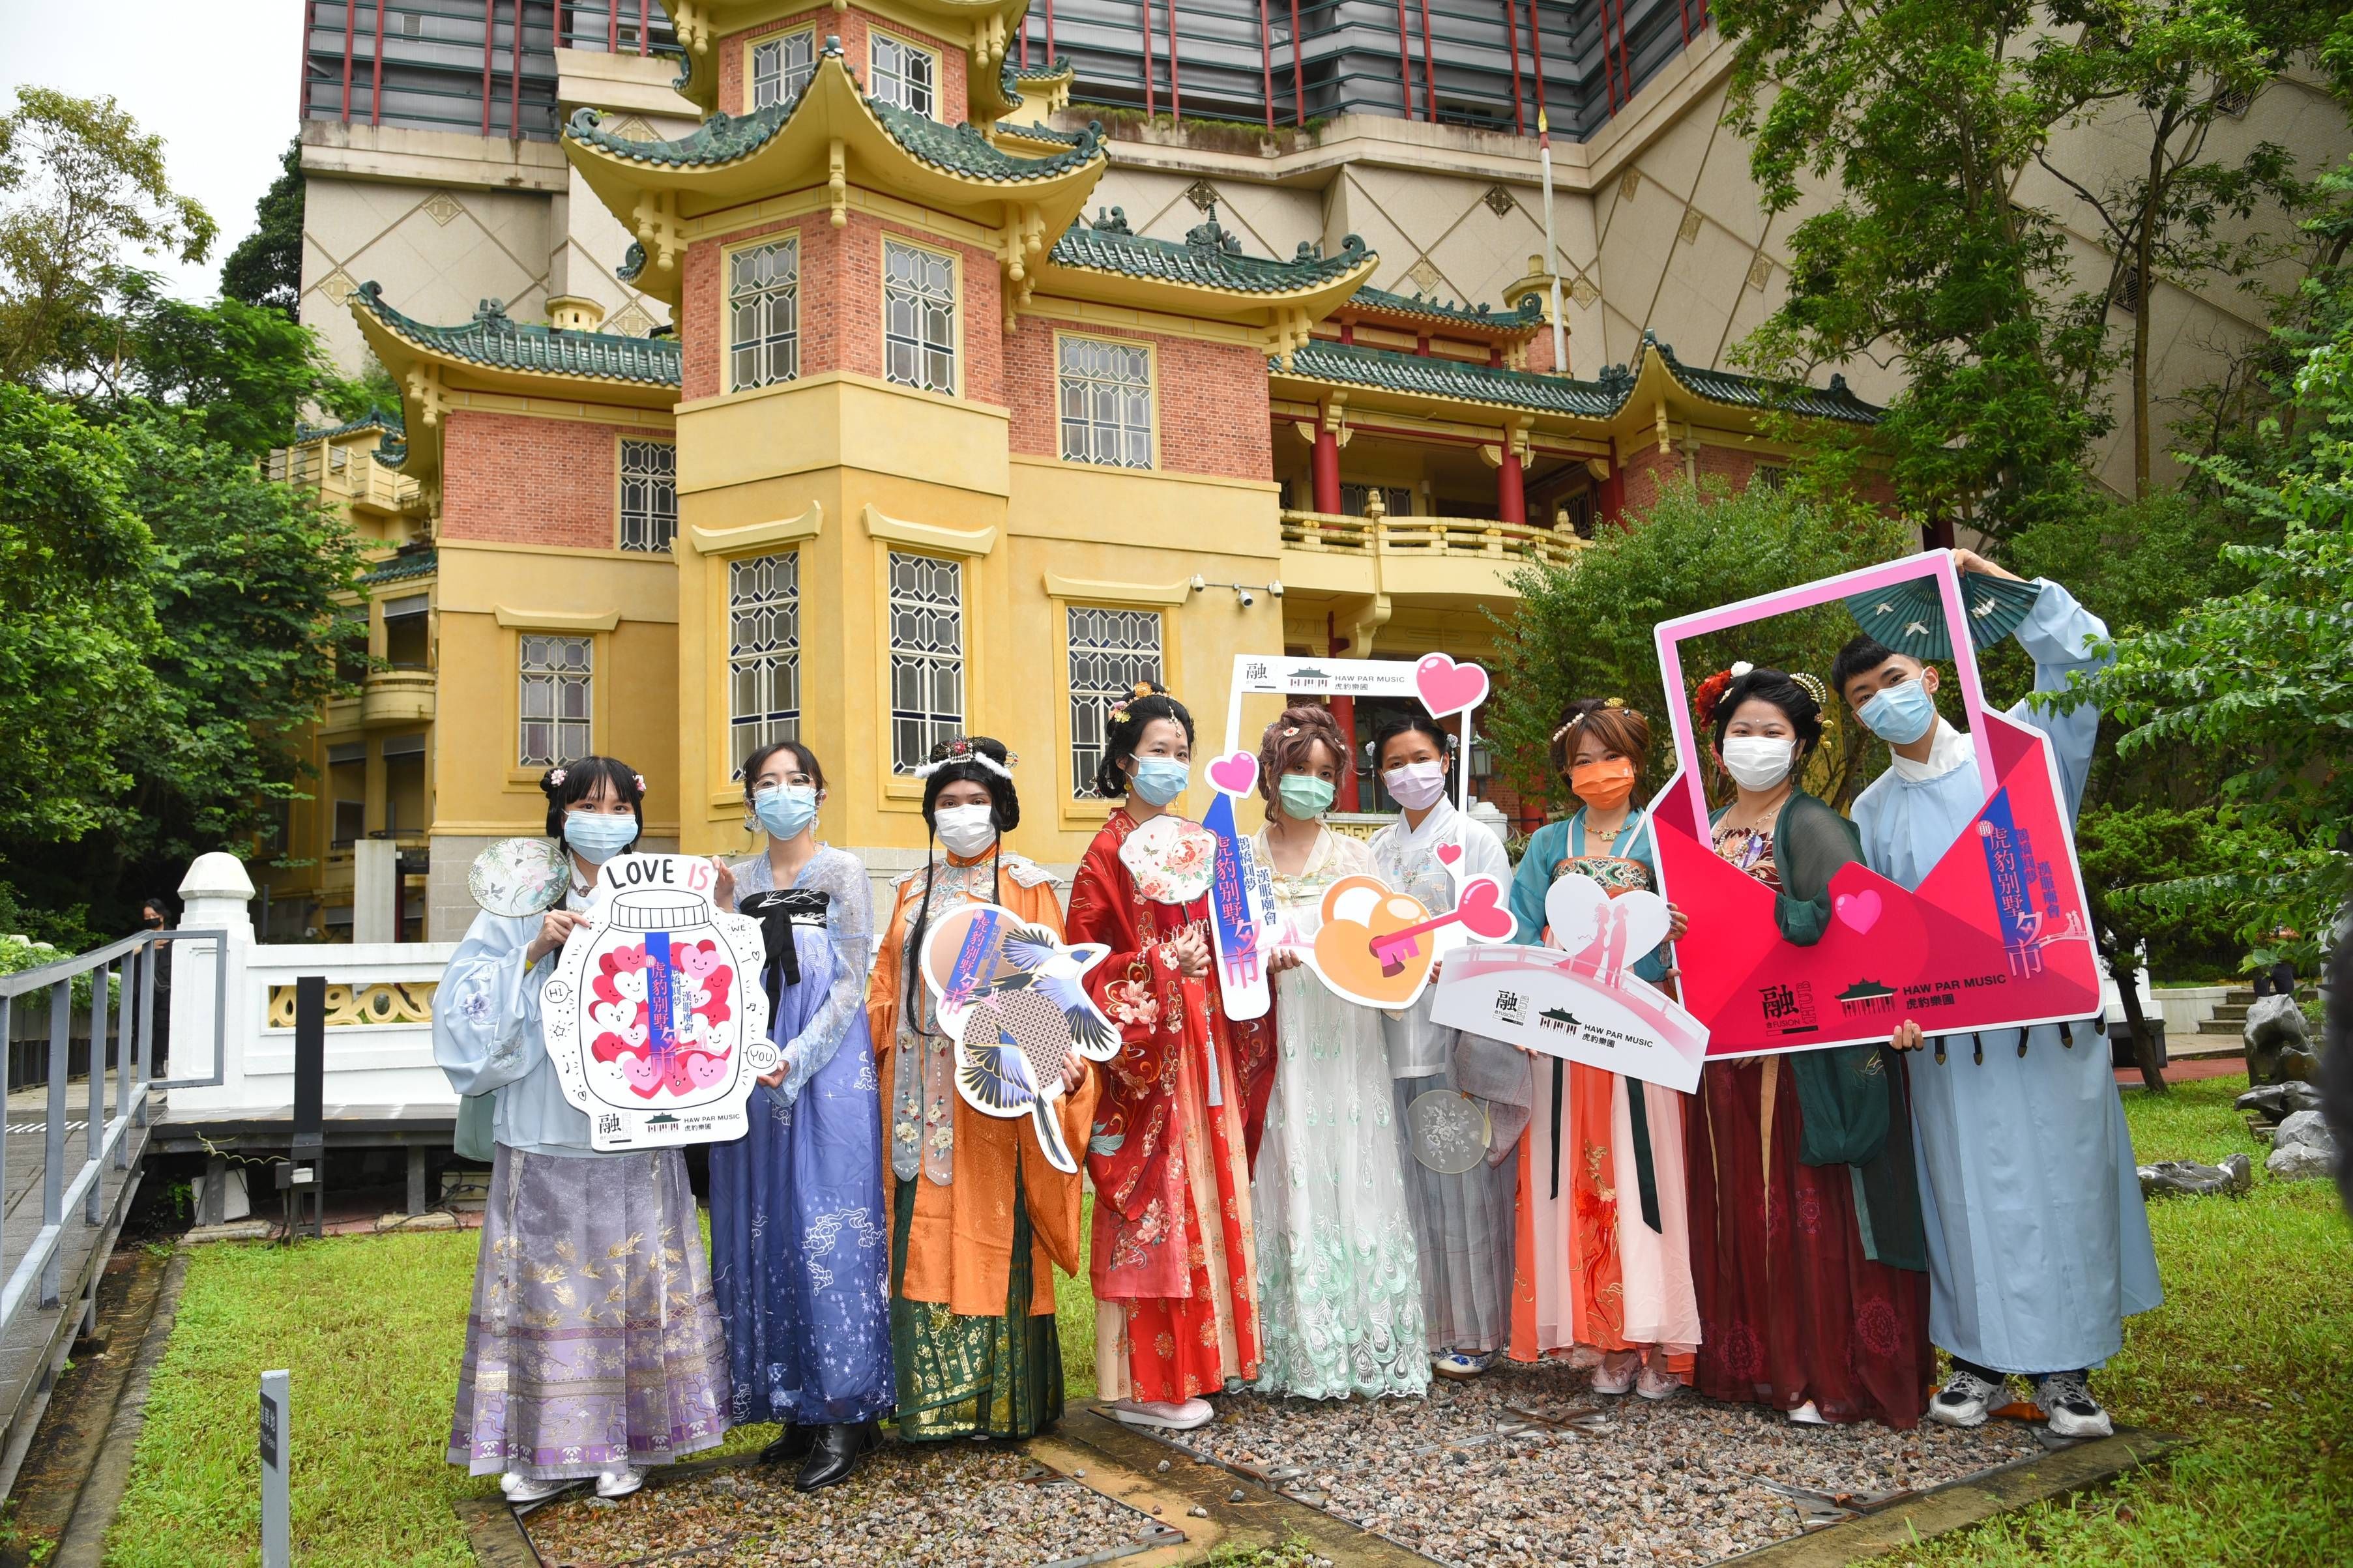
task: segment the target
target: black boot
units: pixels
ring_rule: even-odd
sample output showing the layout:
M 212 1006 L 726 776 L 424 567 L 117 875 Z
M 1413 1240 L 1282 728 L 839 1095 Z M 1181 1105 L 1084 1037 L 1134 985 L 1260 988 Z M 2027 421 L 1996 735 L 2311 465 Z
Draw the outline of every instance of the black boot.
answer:
M 779 1436 L 761 1450 L 757 1461 L 762 1464 L 774 1464 L 802 1459 L 807 1456 L 814 1444 L 818 1428 L 785 1423 Z
M 796 1490 L 807 1493 L 846 1480 L 853 1473 L 860 1458 L 881 1445 L 880 1432 L 874 1421 L 861 1423 L 829 1425 L 817 1429 L 812 1453 L 795 1481 Z

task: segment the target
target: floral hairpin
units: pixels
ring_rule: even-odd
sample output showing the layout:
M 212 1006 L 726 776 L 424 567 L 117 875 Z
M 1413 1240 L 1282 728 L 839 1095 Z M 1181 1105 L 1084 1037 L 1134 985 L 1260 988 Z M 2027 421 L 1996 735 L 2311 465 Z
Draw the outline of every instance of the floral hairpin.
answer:
M 1128 692 L 1108 704 L 1106 708 L 1106 718 L 1113 720 L 1122 717 L 1134 702 L 1154 694 L 1151 684 L 1140 681 L 1134 684 Z
M 645 794 L 648 788 L 647 783 L 642 774 L 638 773 L 632 773 L 636 788 L 639 795 Z
M 548 772 L 546 783 L 550 788 L 560 788 L 565 783 L 567 771 L 560 766 Z
M 1018 754 L 1008 751 L 1002 763 L 967 737 L 959 737 L 944 743 L 932 759 L 912 770 L 912 777 L 925 779 L 949 766 L 964 763 L 974 763 L 1008 781 L 1012 778 L 1011 767 L 1018 765 Z
M 1735 679 L 1746 673 L 1750 667 L 1745 661 L 1704 679 L 1694 694 L 1694 712 L 1704 728 L 1714 724 L 1718 705 Z

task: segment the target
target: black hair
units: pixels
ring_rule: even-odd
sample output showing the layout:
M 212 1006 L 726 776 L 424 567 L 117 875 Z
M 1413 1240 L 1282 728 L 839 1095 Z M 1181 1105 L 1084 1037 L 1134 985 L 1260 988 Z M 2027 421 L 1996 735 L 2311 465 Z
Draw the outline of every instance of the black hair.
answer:
M 1096 768 L 1092 785 L 1098 796 L 1121 799 L 1129 792 L 1129 772 L 1124 766 L 1146 727 L 1155 721 L 1168 720 L 1181 726 L 1189 750 L 1196 734 L 1193 718 L 1184 705 L 1154 681 L 1139 682 L 1138 692 L 1107 718 L 1103 754 Z
M 1819 742 L 1822 730 L 1821 708 L 1812 694 L 1788 674 L 1776 668 L 1759 667 L 1734 679 L 1719 699 L 1715 709 L 1714 729 L 1715 748 L 1720 754 L 1732 718 L 1740 706 L 1750 700 L 1761 700 L 1782 710 L 1794 730 L 1799 746 L 1793 763 L 1809 755 Z
M 570 806 L 598 794 L 601 784 L 610 784 L 616 795 L 630 806 L 638 832 L 622 852 L 634 848 L 644 829 L 643 785 L 636 771 L 615 758 L 593 754 L 549 769 L 538 782 L 548 802 L 545 827 L 549 837 L 560 839 L 564 837 L 565 818 Z
M 780 752 L 791 752 L 801 770 L 808 774 L 821 796 L 828 788 L 821 765 L 813 751 L 799 740 L 786 740 L 758 747 L 745 758 L 741 773 L 746 802 L 752 798 L 756 778 L 768 761 Z
M 1449 764 L 1450 795 L 1452 781 L 1451 763 L 1458 742 L 1456 737 L 1446 731 L 1427 712 L 1412 709 L 1381 710 L 1374 721 L 1366 771 L 1377 773 L 1388 743 L 1403 733 L 1419 732 L 1430 738 L 1438 747 Z
M 902 1005 L 919 1006 L 923 983 L 920 967 L 939 861 L 930 849 L 936 829 L 937 799 L 945 787 L 956 782 L 978 782 L 990 795 L 992 820 L 999 834 L 991 848 L 991 903 L 1001 903 L 1001 861 L 1005 834 L 1018 825 L 1019 810 L 1014 782 L 968 755 L 975 751 L 1009 770 L 1013 757 L 1002 742 L 986 736 L 955 737 L 934 745 L 926 762 L 938 766 L 925 777 L 922 813 L 927 827 L 926 860 L 923 892 L 907 945 Z
M 1865 632 L 1854 637 L 1841 648 L 1831 666 L 1830 686 L 1834 698 L 1844 701 L 1847 682 L 1855 677 L 1877 668 L 1899 651 L 1888 647 Z

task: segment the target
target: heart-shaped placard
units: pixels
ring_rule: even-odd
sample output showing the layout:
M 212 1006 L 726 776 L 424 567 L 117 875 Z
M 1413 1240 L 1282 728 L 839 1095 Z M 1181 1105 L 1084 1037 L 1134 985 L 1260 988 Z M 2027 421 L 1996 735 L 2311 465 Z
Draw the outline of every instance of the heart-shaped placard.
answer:
M 1463 852 L 1461 843 L 1449 842 L 1439 845 L 1434 851 L 1438 859 L 1443 864 L 1451 867 L 1461 858 Z
M 1552 945 L 1571 954 L 1614 952 L 1620 963 L 1630 966 L 1646 956 L 1665 939 L 1671 921 L 1666 900 L 1652 892 L 1639 889 L 1623 892 L 1613 899 L 1599 882 L 1579 874 L 1557 878 L 1546 896 L 1546 910 Z M 1622 951 L 1619 951 L 1619 937 L 1623 936 Z
M 1260 766 L 1255 756 L 1248 752 L 1237 751 L 1212 760 L 1207 767 L 1208 777 L 1213 786 L 1224 794 L 1239 797 L 1247 796 L 1255 788 Z
M 1465 883 L 1459 896 L 1456 911 L 1461 923 L 1473 935 L 1486 942 L 1507 942 L 1514 933 L 1515 921 L 1504 900 L 1502 885 L 1493 877 L 1479 877 Z
M 1482 668 L 1475 664 L 1459 664 L 1444 653 L 1432 653 L 1422 658 L 1415 667 L 1415 682 L 1422 702 L 1433 717 L 1444 717 L 1474 709 L 1484 701 L 1489 692 L 1489 678 Z
M 1833 900 L 1834 911 L 1838 919 L 1859 934 L 1867 934 L 1878 921 L 1883 911 L 1883 900 L 1875 889 L 1867 889 L 1860 892 L 1838 896 Z

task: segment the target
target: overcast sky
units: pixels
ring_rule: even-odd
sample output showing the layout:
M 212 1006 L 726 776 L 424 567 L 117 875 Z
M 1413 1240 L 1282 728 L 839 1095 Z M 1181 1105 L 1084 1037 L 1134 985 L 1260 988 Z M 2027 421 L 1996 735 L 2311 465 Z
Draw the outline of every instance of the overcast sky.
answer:
M 254 227 L 254 205 L 278 173 L 278 159 L 297 129 L 301 0 L 84 0 L 69 5 L 0 0 L 0 103 L 13 110 L 17 86 L 48 86 L 88 98 L 111 93 L 144 131 L 164 138 L 168 174 L 175 189 L 200 201 L 219 226 L 219 238 L 207 262 L 185 267 L 142 263 L 164 273 L 176 293 L 195 300 L 216 294 L 219 261 Z

